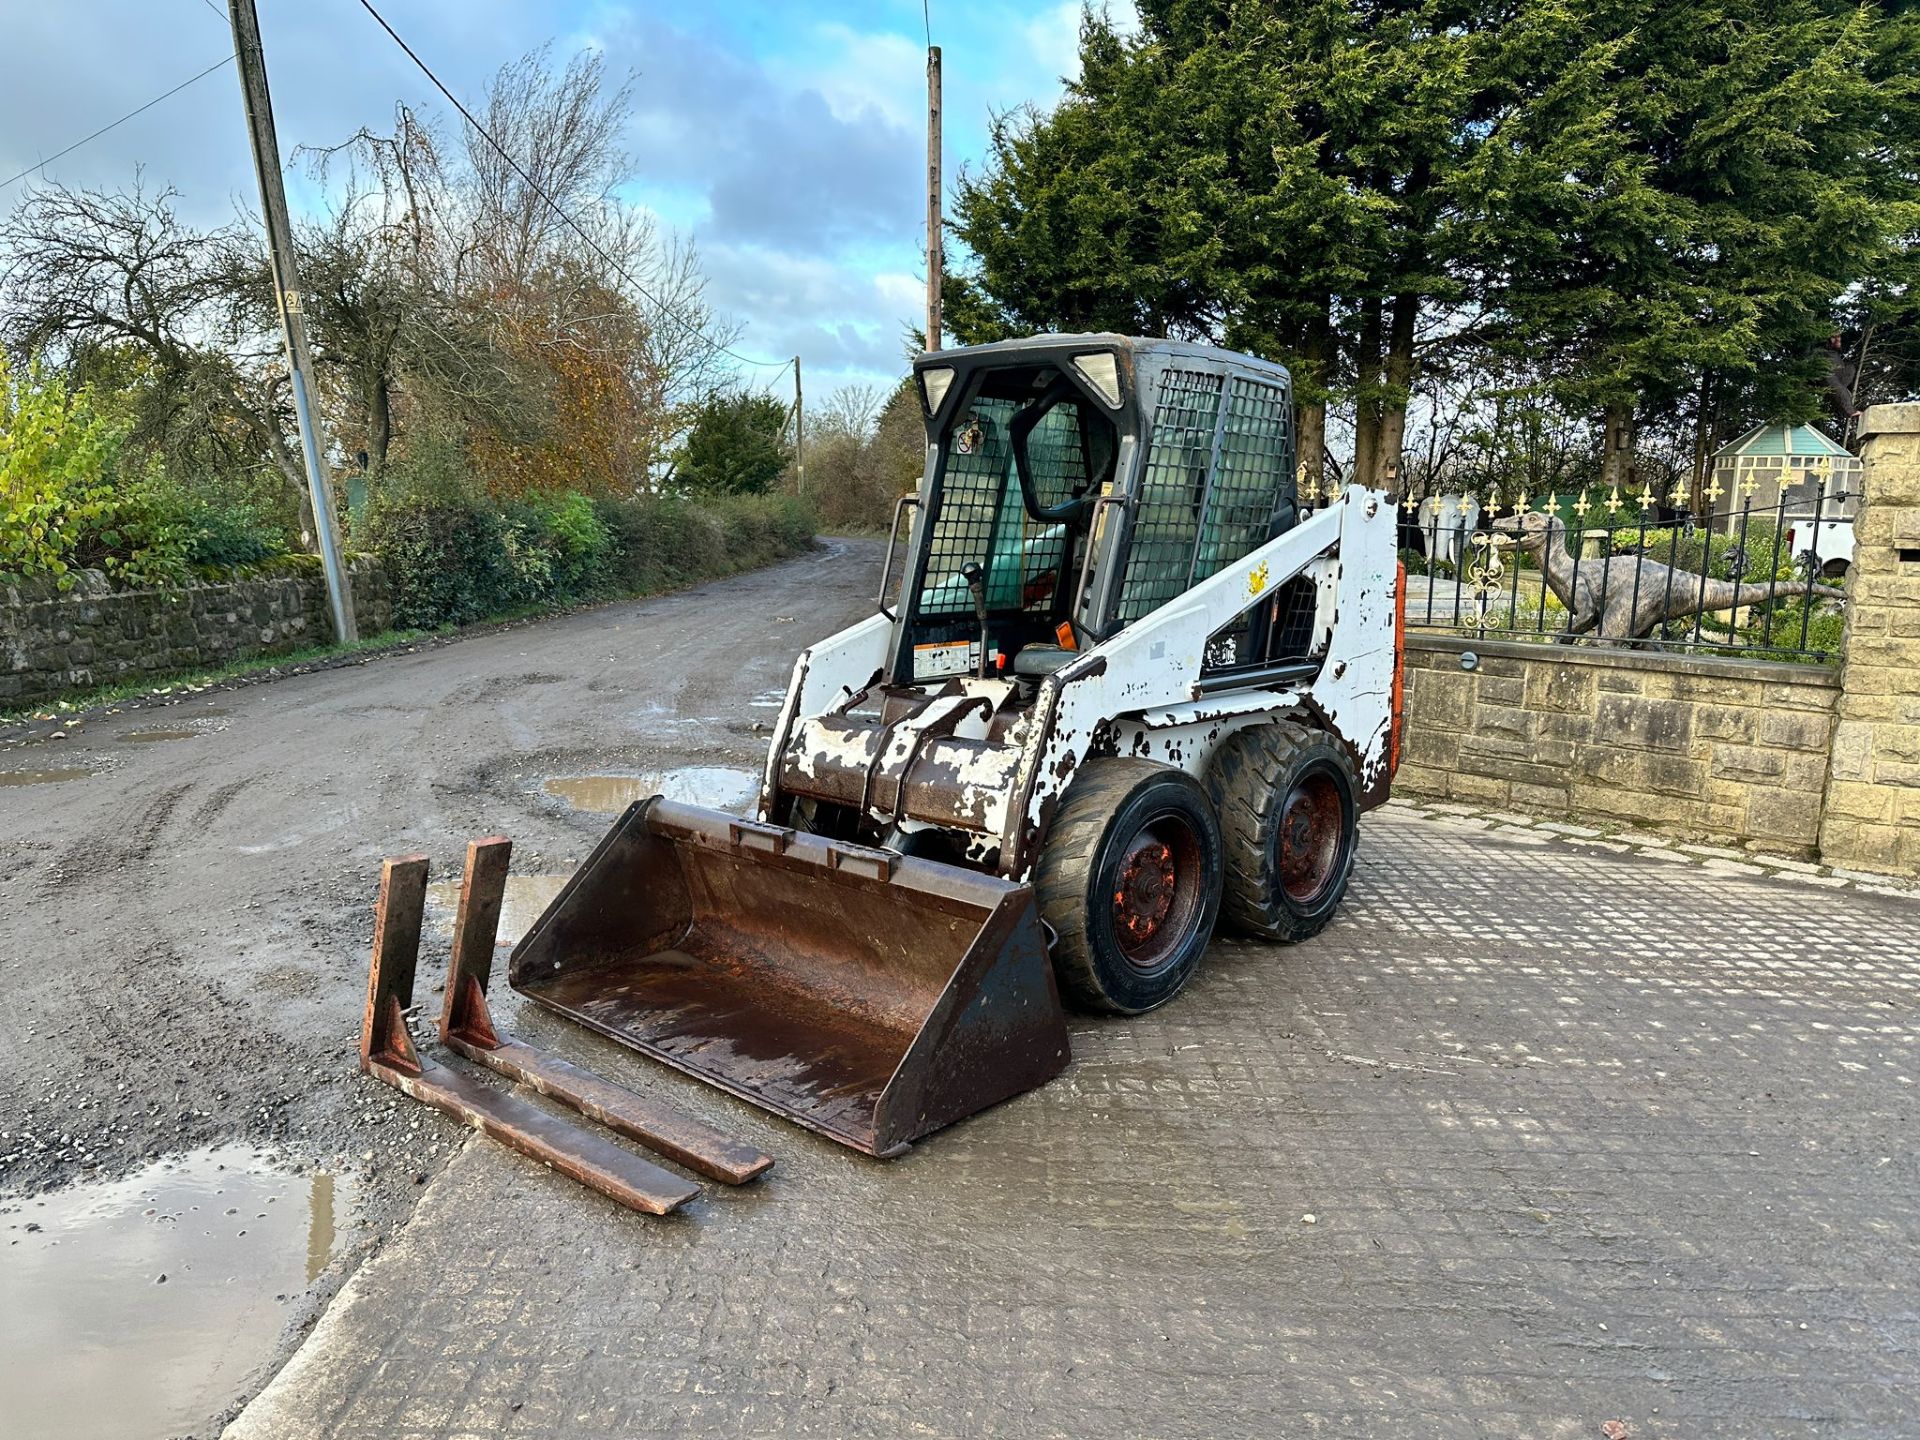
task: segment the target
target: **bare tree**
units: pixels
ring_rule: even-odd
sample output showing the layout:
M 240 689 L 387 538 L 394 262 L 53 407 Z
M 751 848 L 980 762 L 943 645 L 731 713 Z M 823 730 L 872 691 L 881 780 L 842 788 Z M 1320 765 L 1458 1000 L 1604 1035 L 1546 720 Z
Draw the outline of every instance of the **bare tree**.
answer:
M 860 384 L 847 384 L 836 388 L 820 408 L 810 429 L 820 434 L 841 433 L 863 441 L 870 436 L 885 403 L 885 397 L 877 387 Z
M 189 431 L 210 431 L 271 464 L 296 494 L 304 493 L 304 471 L 291 442 L 287 379 L 273 331 L 261 328 L 245 298 L 248 274 L 266 263 L 249 236 L 237 226 L 198 231 L 178 218 L 171 188 L 149 193 L 136 181 L 131 191 L 110 193 L 53 185 L 32 191 L 0 227 L 0 331 L 14 350 L 74 360 L 92 348 L 132 346 L 148 361 L 149 407 L 139 418 L 147 440 L 168 447 Z
M 609 88 L 600 56 L 579 55 L 558 73 L 544 48 L 501 68 L 490 85 L 480 119 L 499 146 L 468 127 L 451 147 L 433 123 L 400 106 L 391 134 L 363 130 L 339 147 L 307 153 L 315 175 L 338 195 L 328 230 L 310 233 L 320 273 L 363 276 L 377 258 L 382 286 L 356 282 L 364 298 L 406 297 L 399 309 L 413 324 L 384 325 L 342 285 L 333 289 L 337 360 L 348 375 L 370 457 L 379 457 L 396 384 L 419 400 L 458 412 L 487 431 L 522 463 L 544 430 L 553 446 L 584 427 L 569 410 L 568 385 L 587 374 L 626 418 L 592 443 L 596 466 L 631 467 L 631 482 L 656 468 L 679 428 L 686 404 L 720 384 L 729 369 L 721 348 L 734 337 L 705 301 L 705 276 L 691 242 L 661 234 L 651 214 L 624 204 L 615 192 L 631 171 L 617 141 L 631 104 L 629 86 Z
M 600 55 L 585 52 L 558 69 L 544 48 L 503 67 L 491 82 L 480 116 L 500 148 L 464 124 L 451 144 L 436 121 L 399 106 L 390 133 L 364 129 L 334 148 L 300 151 L 328 198 L 324 211 L 297 227 L 302 283 L 329 431 L 377 475 L 413 426 L 461 446 L 492 487 L 640 489 L 675 441 L 688 402 L 713 389 L 732 368 L 722 349 L 735 333 L 713 313 L 696 250 L 617 195 L 631 168 L 618 142 L 631 106 L 630 87 L 609 83 Z M 271 467 L 295 494 L 302 486 L 264 249 L 251 222 L 198 230 L 179 219 L 171 190 L 148 194 L 137 183 L 129 192 L 103 193 L 54 186 L 32 192 L 0 229 L 0 336 L 20 349 L 74 361 L 131 347 L 143 357 L 141 435 L 167 448 L 223 446 L 234 464 Z

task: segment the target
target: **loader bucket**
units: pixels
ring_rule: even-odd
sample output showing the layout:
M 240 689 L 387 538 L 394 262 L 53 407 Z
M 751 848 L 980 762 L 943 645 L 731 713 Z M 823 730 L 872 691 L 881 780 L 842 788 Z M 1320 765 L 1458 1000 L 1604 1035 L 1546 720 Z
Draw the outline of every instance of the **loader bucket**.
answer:
M 870 1155 L 894 1156 L 912 1140 L 1051 1079 L 1069 1059 L 1066 1027 L 1032 894 L 1028 887 L 963 869 L 778 828 L 655 797 L 631 806 L 513 951 L 508 975 L 515 990 L 616 1040 Z

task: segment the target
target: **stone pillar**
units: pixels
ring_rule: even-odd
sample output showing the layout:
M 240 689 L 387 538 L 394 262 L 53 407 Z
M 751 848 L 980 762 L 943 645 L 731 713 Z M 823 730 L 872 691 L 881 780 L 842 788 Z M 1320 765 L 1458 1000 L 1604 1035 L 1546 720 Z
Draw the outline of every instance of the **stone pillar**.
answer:
M 1920 403 L 1871 406 L 1862 422 L 1863 502 L 1855 522 L 1855 553 L 1849 586 L 1849 613 L 1838 715 L 1831 751 L 1820 844 L 1823 859 L 1836 866 L 1908 876 L 1920 875 Z

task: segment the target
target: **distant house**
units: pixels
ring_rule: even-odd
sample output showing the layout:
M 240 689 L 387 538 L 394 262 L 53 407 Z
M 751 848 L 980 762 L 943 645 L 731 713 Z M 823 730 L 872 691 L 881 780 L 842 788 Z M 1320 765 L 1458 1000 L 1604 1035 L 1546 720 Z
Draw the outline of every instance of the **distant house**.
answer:
M 1796 557 L 1810 551 L 1818 555 L 1823 571 L 1843 571 L 1853 555 L 1853 520 L 1858 511 L 1863 472 L 1861 460 L 1816 427 L 1775 422 L 1756 426 L 1719 449 L 1713 457 L 1707 501 L 1713 529 L 1732 534 L 1741 531 L 1744 516 L 1780 523 L 1789 534 L 1786 543 Z

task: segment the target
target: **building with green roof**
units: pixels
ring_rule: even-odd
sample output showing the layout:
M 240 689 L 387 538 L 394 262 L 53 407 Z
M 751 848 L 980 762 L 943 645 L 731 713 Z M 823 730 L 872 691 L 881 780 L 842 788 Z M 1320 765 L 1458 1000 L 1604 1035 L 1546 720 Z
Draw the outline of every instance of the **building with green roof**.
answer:
M 1713 457 L 1706 499 L 1712 529 L 1731 533 L 1742 529 L 1742 515 L 1779 523 L 1783 530 L 1802 532 L 1793 543 L 1797 549 L 1814 548 L 1827 563 L 1851 558 L 1853 517 L 1857 514 L 1864 471 L 1860 459 L 1814 425 L 1775 422 L 1758 425 L 1720 448 Z

